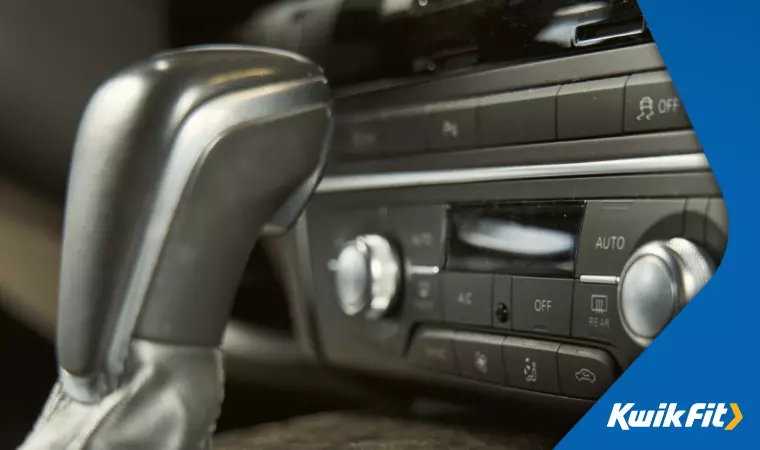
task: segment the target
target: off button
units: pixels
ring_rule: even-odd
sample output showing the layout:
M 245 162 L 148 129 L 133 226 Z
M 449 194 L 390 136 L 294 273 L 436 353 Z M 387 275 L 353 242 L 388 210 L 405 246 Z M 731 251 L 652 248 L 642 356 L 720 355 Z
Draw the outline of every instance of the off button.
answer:
M 662 200 L 612 200 L 588 201 L 580 240 L 576 275 L 601 275 L 618 276 L 631 253 L 639 246 L 648 241 L 680 236 L 683 232 L 685 199 L 664 199 Z
M 573 280 L 524 277 L 514 277 L 512 289 L 513 323 L 513 329 L 521 331 L 550 334 L 564 336 L 570 336 L 573 288 Z
M 686 128 L 690 127 L 690 122 L 672 82 L 666 71 L 635 74 L 628 79 L 625 90 L 625 115 L 624 126 L 625 132 L 641 132 L 672 129 Z

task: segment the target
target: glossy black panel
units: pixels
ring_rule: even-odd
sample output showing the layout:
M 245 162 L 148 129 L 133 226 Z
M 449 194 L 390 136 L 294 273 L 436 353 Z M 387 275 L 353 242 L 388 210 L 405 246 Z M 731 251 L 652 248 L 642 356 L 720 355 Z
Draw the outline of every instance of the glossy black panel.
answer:
M 451 207 L 449 214 L 451 228 L 447 269 L 460 271 L 548 276 L 572 277 L 574 273 L 574 263 L 578 237 L 583 214 L 583 204 L 578 202 L 502 204 L 495 206 L 479 206 Z
M 635 0 L 412 0 L 391 2 L 382 0 L 302 0 L 281 3 L 256 14 L 239 35 L 243 42 L 277 47 L 299 52 L 321 64 L 334 86 L 415 75 L 425 79 L 440 72 L 468 71 L 476 67 L 490 67 L 562 56 L 652 41 Z M 292 29 L 299 29 L 299 38 L 295 37 Z

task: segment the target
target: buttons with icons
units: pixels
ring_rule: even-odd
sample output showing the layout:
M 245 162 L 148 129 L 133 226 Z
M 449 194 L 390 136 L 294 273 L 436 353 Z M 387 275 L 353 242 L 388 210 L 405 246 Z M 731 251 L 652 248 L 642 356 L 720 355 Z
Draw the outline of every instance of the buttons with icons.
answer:
M 475 148 L 621 135 L 625 133 L 635 133 L 690 128 L 690 121 L 666 70 L 591 80 L 570 81 L 561 85 L 525 88 L 513 91 L 496 93 L 459 100 L 399 106 L 386 109 L 360 112 L 346 116 L 340 116 L 336 128 L 334 144 L 340 154 L 366 157 L 407 155 L 429 151 L 465 150 Z
M 439 279 L 439 275 L 435 274 L 415 273 L 411 273 L 407 275 L 404 303 L 404 316 L 414 321 L 439 321 L 443 319 L 443 310 L 440 293 Z
M 618 311 L 617 284 L 592 284 L 575 281 L 572 322 L 572 337 L 591 339 L 612 343 L 619 334 L 623 332 Z
M 505 386 L 506 380 L 502 357 L 502 343 L 505 337 L 473 333 L 455 332 L 454 345 L 459 371 L 462 376 Z
M 597 399 L 611 386 L 615 378 L 615 363 L 609 354 L 601 350 L 566 344 L 561 344 L 557 354 L 560 385 L 562 394 L 573 397 L 592 399 Z
M 475 112 L 475 101 L 464 101 L 437 105 L 431 107 L 426 118 L 426 146 L 428 150 L 442 150 L 473 147 L 476 145 Z
M 557 354 L 560 344 L 552 342 L 542 341 L 512 337 L 507 337 L 504 341 L 502 347 L 505 368 L 509 385 L 517 388 L 558 394 L 560 391 L 557 373 Z
M 598 398 L 614 381 L 616 374 L 616 366 L 611 356 L 603 350 L 588 347 L 515 337 L 507 337 L 481 333 L 423 328 L 414 336 L 407 358 L 412 364 L 439 372 L 452 374 L 492 384 L 526 390 L 590 399 Z
M 685 128 L 689 127 L 690 123 L 679 97 L 669 76 L 666 71 L 634 74 L 627 80 L 625 94 L 625 114 L 624 127 L 626 132 L 634 132 Z

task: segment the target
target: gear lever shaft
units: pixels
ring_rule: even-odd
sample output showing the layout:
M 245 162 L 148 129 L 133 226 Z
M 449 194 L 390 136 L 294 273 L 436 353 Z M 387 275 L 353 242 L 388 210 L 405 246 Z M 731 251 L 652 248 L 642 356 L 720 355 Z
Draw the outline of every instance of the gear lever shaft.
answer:
M 296 55 L 273 50 L 226 46 L 183 50 L 159 55 L 122 71 L 99 88 L 88 105 L 77 136 L 67 198 L 59 301 L 58 350 L 63 391 L 78 402 L 95 403 L 118 385 L 132 338 L 172 345 L 216 348 L 220 343 L 236 289 L 252 247 L 262 232 L 274 233 L 285 230 L 300 213 L 317 182 L 325 161 L 332 120 L 329 87 L 319 67 Z

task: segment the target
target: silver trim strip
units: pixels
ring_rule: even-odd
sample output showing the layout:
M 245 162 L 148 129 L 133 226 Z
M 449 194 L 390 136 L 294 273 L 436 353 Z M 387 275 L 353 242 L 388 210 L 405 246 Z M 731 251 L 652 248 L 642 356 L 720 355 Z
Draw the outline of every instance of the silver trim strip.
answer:
M 409 265 L 406 269 L 407 274 L 424 275 L 434 275 L 439 273 L 440 271 L 439 267 L 435 266 L 429 266 Z M 327 267 L 329 271 L 334 272 L 338 270 L 337 265 L 337 259 L 334 258 L 327 261 Z
M 619 283 L 619 276 L 591 275 L 581 275 L 580 280 L 582 283 L 597 284 L 615 285 Z
M 701 152 L 692 154 L 660 156 L 599 161 L 553 164 L 460 169 L 453 170 L 347 175 L 325 177 L 317 188 L 317 193 L 327 193 L 405 187 L 526 179 L 553 178 L 577 176 L 655 173 L 705 170 L 709 170 L 708 160 Z
M 439 273 L 440 269 L 436 266 L 424 266 L 410 265 L 407 269 L 407 273 L 411 274 L 424 275 L 434 275 Z

